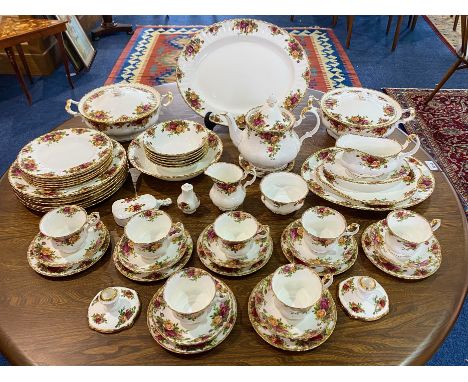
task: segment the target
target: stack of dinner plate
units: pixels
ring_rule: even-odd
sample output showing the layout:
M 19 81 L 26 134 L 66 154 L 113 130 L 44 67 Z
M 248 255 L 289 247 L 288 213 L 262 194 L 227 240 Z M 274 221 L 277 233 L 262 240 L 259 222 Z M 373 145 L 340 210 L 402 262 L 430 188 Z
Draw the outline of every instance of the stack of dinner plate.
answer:
M 125 181 L 128 171 L 127 159 L 125 149 L 119 144 L 100 132 L 86 128 L 74 128 L 54 131 L 35 139 L 23 148 L 9 170 L 8 175 L 9 181 L 15 193 L 22 203 L 33 210 L 46 211 L 65 204 L 77 204 L 83 207 L 88 207 L 98 203 L 109 197 L 119 189 Z

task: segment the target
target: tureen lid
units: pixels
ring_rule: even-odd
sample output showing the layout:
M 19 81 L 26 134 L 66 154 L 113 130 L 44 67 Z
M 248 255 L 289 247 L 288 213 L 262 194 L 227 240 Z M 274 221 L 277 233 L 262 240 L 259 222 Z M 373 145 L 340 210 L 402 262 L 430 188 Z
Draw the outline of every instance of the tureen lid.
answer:
M 267 100 L 265 104 L 252 109 L 247 113 L 246 120 L 249 127 L 258 131 L 285 131 L 290 129 L 295 119 L 291 112 L 279 105 L 276 97 L 272 95 Z
M 80 112 L 85 118 L 98 123 L 104 123 L 109 124 L 135 121 L 148 116 L 154 112 L 159 107 L 161 97 L 158 91 L 152 87 L 137 83 L 119 83 L 102 87 L 95 89 L 88 93 L 81 99 L 78 107 Z

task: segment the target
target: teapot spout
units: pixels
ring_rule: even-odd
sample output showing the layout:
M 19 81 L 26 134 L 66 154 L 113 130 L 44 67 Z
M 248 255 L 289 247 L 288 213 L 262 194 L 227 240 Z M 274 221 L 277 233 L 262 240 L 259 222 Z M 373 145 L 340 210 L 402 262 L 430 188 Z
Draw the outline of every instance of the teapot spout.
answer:
M 225 116 L 226 119 L 228 123 L 230 137 L 235 146 L 238 147 L 241 141 L 241 135 L 242 131 L 239 128 L 232 114 L 228 113 L 224 113 L 221 115 Z

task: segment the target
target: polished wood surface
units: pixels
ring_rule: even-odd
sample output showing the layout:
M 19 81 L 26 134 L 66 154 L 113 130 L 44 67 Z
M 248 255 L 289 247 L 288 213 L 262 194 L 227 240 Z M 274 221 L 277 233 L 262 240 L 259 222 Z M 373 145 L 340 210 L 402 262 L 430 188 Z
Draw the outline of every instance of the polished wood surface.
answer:
M 466 293 L 468 281 L 467 224 L 458 199 L 443 172 L 434 172 L 437 187 L 431 197 L 413 209 L 429 219 L 442 218 L 442 226 L 436 233 L 444 251 L 442 265 L 435 275 L 420 281 L 407 281 L 394 278 L 375 268 L 359 248 L 358 259 L 352 268 L 336 278 L 330 289 L 337 305 L 338 321 L 334 332 L 324 344 L 310 352 L 298 353 L 277 350 L 262 340 L 251 327 L 247 312 L 248 297 L 255 284 L 286 262 L 280 247 L 280 235 L 289 222 L 299 218 L 306 208 L 316 205 L 332 206 L 344 214 L 348 222 L 361 223 L 360 235 L 369 224 L 385 217 L 387 213 L 355 210 L 331 204 L 310 193 L 303 208 L 293 215 L 285 216 L 274 215 L 260 202 L 258 181 L 247 190 L 247 196 L 242 209 L 255 215 L 261 223 L 270 225 L 274 246 L 274 253 L 268 264 L 256 273 L 239 278 L 219 276 L 233 290 L 240 308 L 234 329 L 226 340 L 213 350 L 199 355 L 181 356 L 166 351 L 153 340 L 146 325 L 146 312 L 148 303 L 163 281 L 146 284 L 134 282 L 125 278 L 114 268 L 110 251 L 93 267 L 80 274 L 62 279 L 51 279 L 38 275 L 27 265 L 26 252 L 30 242 L 37 232 L 41 214 L 30 211 L 17 200 L 4 175 L 0 183 L 0 239 L 2 243 L 0 269 L 0 350 L 13 364 L 122 365 L 306 365 L 407 364 L 424 364 L 439 347 L 456 319 Z M 89 303 L 98 291 L 109 286 L 124 286 L 137 290 L 142 303 L 142 312 L 132 328 L 116 334 L 101 334 L 88 329 L 86 316 Z M 377 322 L 364 322 L 351 319 L 344 312 L 337 298 L 337 287 L 340 281 L 352 275 L 369 275 L 376 278 L 388 292 L 391 312 Z M 209 199 L 208 191 L 213 182 L 206 176 L 202 175 L 190 180 L 201 200 L 201 205 L 194 215 L 183 215 L 174 204 L 163 209 L 187 227 L 195 241 L 204 227 L 214 221 L 219 212 Z M 99 212 L 115 241 L 124 231 L 112 220 L 111 205 L 115 200 L 133 195 L 133 187 L 129 177 L 122 189 L 106 201 L 90 209 Z M 138 190 L 139 194 L 150 193 L 158 197 L 171 197 L 174 203 L 184 182 L 167 182 L 143 175 Z M 174 84 L 159 86 L 160 92 L 173 91 L 175 101 L 161 114 L 160 121 L 172 118 L 186 118 L 202 121 L 183 102 Z M 311 139 L 306 140 L 293 170 L 298 172 L 303 161 L 318 149 L 334 145 L 334 140 L 322 129 Z M 238 152 L 229 139 L 226 127 L 218 126 L 214 129 L 224 141 L 224 151 L 220 160 L 237 163 Z M 298 130 L 301 134 L 312 127 L 315 118 L 309 117 Z M 83 126 L 79 118 L 73 118 L 59 127 Z M 187 266 L 204 267 L 194 252 Z M 430 159 L 421 149 L 415 157 L 424 160 Z M 404 141 L 404 134 L 398 131 L 393 136 L 400 141 Z

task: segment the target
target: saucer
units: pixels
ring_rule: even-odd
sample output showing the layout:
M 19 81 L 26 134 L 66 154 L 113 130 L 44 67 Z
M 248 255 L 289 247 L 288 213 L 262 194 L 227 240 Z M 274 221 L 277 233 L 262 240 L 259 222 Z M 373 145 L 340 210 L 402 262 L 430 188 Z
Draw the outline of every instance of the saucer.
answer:
M 285 350 L 294 351 L 305 351 L 313 349 L 319 346 L 329 338 L 335 327 L 337 319 L 337 313 L 335 304 L 332 296 L 329 290 L 325 291 L 325 296 L 329 302 L 329 318 L 323 331 L 316 335 L 307 339 L 292 339 L 279 335 L 272 331 L 268 325 L 260 317 L 256 309 L 256 297 L 261 289 L 262 284 L 270 282 L 267 280 L 272 277 L 271 275 L 257 283 L 250 295 L 248 305 L 248 310 L 249 318 L 253 327 L 259 336 L 272 346 Z
M 289 262 L 302 264 L 310 267 L 321 276 L 331 272 L 334 275 L 343 273 L 353 266 L 358 256 L 358 246 L 355 237 L 347 236 L 337 245 L 335 250 L 329 252 L 323 257 L 312 258 L 313 252 L 308 248 L 308 256 L 305 256 L 299 252 L 290 236 L 291 230 L 297 233 L 297 229 L 301 226 L 300 220 L 296 220 L 289 224 L 283 232 L 281 236 L 281 245 L 283 253 Z
M 254 241 L 249 251 L 244 259 L 234 259 L 227 257 L 220 246 L 219 239 L 215 232 L 212 223 L 206 233 L 206 239 L 203 240 L 203 244 L 212 261 L 217 265 L 221 267 L 232 268 L 243 268 L 251 266 L 263 258 L 268 252 L 270 249 L 271 239 L 268 235 L 260 238 L 253 238 Z
M 365 292 L 367 296 L 362 295 L 362 292 L 359 291 L 359 280 L 362 276 L 354 276 L 346 279 L 339 284 L 338 293 L 339 299 L 347 314 L 352 318 L 367 321 L 372 321 L 377 320 L 389 313 L 389 301 L 387 293 L 384 289 L 376 280 L 372 279 L 375 283 L 375 289 L 369 292 Z
M 153 313 L 156 308 L 158 296 L 162 293 L 162 288 L 154 295 L 148 306 L 147 323 L 149 330 L 155 341 L 164 348 L 172 352 L 182 354 L 195 354 L 204 352 L 212 349 L 225 340 L 233 328 L 236 321 L 237 313 L 237 303 L 234 295 L 230 289 L 221 281 L 216 279 L 217 282 L 223 286 L 223 288 L 227 290 L 229 294 L 229 299 L 232 305 L 230 313 L 219 331 L 214 338 L 202 343 L 191 345 L 179 345 L 165 337 L 158 332 Z
M 113 258 L 114 264 L 118 271 L 124 276 L 132 280 L 142 282 L 151 282 L 161 280 L 166 278 L 170 276 L 181 269 L 186 265 L 190 258 L 192 253 L 193 247 L 193 242 L 188 231 L 185 229 L 185 235 L 187 238 L 187 245 L 186 250 L 184 254 L 180 260 L 176 263 L 168 268 L 160 269 L 158 271 L 142 273 L 134 272 L 124 266 L 120 261 L 118 257 L 118 249 L 120 246 L 120 240 L 116 245 L 113 254 Z
M 276 305 L 271 283 L 272 276 L 269 276 L 263 280 L 258 288 L 255 297 L 255 308 L 262 322 L 266 323 L 270 330 L 278 335 L 292 339 L 299 339 L 306 340 L 309 338 L 314 337 L 322 333 L 327 325 L 327 321 L 329 321 L 331 312 L 328 298 L 325 297 L 321 299 L 318 309 L 312 309 L 300 320 L 291 320 L 283 315 Z
M 283 166 L 277 169 L 271 170 L 256 167 L 249 162 L 240 155 L 239 156 L 239 164 L 242 168 L 245 171 L 249 171 L 253 168 L 255 169 L 257 178 L 260 178 L 265 176 L 271 173 L 276 172 L 282 171 L 283 172 L 289 172 L 293 170 L 295 163 L 295 159 L 284 166 Z
M 70 266 L 69 265 L 61 267 L 49 267 L 41 263 L 37 254 L 34 253 L 34 246 L 35 240 L 31 243 L 27 253 L 28 262 L 33 270 L 42 275 L 50 277 L 63 277 L 73 275 L 83 271 L 95 264 L 106 252 L 109 246 L 110 240 L 110 236 L 106 227 L 103 224 L 103 229 L 105 233 L 105 237 L 101 245 L 92 256 L 79 262 L 74 265 Z
M 253 273 L 257 271 L 263 267 L 269 260 L 272 254 L 273 250 L 273 243 L 270 237 L 268 247 L 269 249 L 263 257 L 259 259 L 259 261 L 249 266 L 238 268 L 228 268 L 217 265 L 213 260 L 214 254 L 208 249 L 204 243 L 207 241 L 207 235 L 208 229 L 213 225 L 208 225 L 200 235 L 197 241 L 197 252 L 199 257 L 201 261 L 207 268 L 216 273 L 227 276 L 232 276 L 237 277 L 242 276 Z
M 165 252 L 162 256 L 154 260 L 148 260 L 141 256 L 134 248 L 133 244 L 124 233 L 114 251 L 117 251 L 117 255 L 120 262 L 128 269 L 135 273 L 149 273 L 171 267 L 179 261 L 186 251 L 187 245 L 187 239 L 184 235 L 178 236 L 172 239 Z
M 195 324 L 182 322 L 167 305 L 163 297 L 163 291 L 164 287 L 159 289 L 153 302 L 152 319 L 157 331 L 167 340 L 179 345 L 183 345 L 187 346 L 200 344 L 212 340 L 219 334 L 230 315 L 232 308 L 232 303 L 229 294 L 229 290 L 217 280 L 215 280 L 217 292 L 215 298 L 208 312 L 204 313 L 205 318 L 200 322 Z
M 90 229 L 87 233 L 86 239 L 79 250 L 73 253 L 69 254 L 64 253 L 54 247 L 50 238 L 40 233 L 38 233 L 31 243 L 33 253 L 40 263 L 48 267 L 52 267 L 56 268 L 73 266 L 78 264 L 82 261 L 91 258 L 94 254 L 101 246 L 105 239 L 108 231 L 102 222 L 98 222 L 96 226 Z
M 442 259 L 441 248 L 439 243 L 435 237 L 421 244 L 423 249 L 418 252 L 419 256 L 414 262 L 420 266 L 411 263 L 407 264 L 397 263 L 385 257 L 382 252 L 381 249 L 384 244 L 382 233 L 383 221 L 379 221 L 366 228 L 361 237 L 361 241 L 364 252 L 370 261 L 378 268 L 384 272 L 398 278 L 415 280 L 422 279 L 430 276 L 436 272 L 440 266 Z
M 131 327 L 139 313 L 141 306 L 137 292 L 131 289 L 122 287 L 113 287 L 117 290 L 118 300 L 110 309 L 101 302 L 99 298 L 100 292 L 96 295 L 90 304 L 88 310 L 88 326 L 92 329 L 102 333 L 111 333 L 120 331 Z

